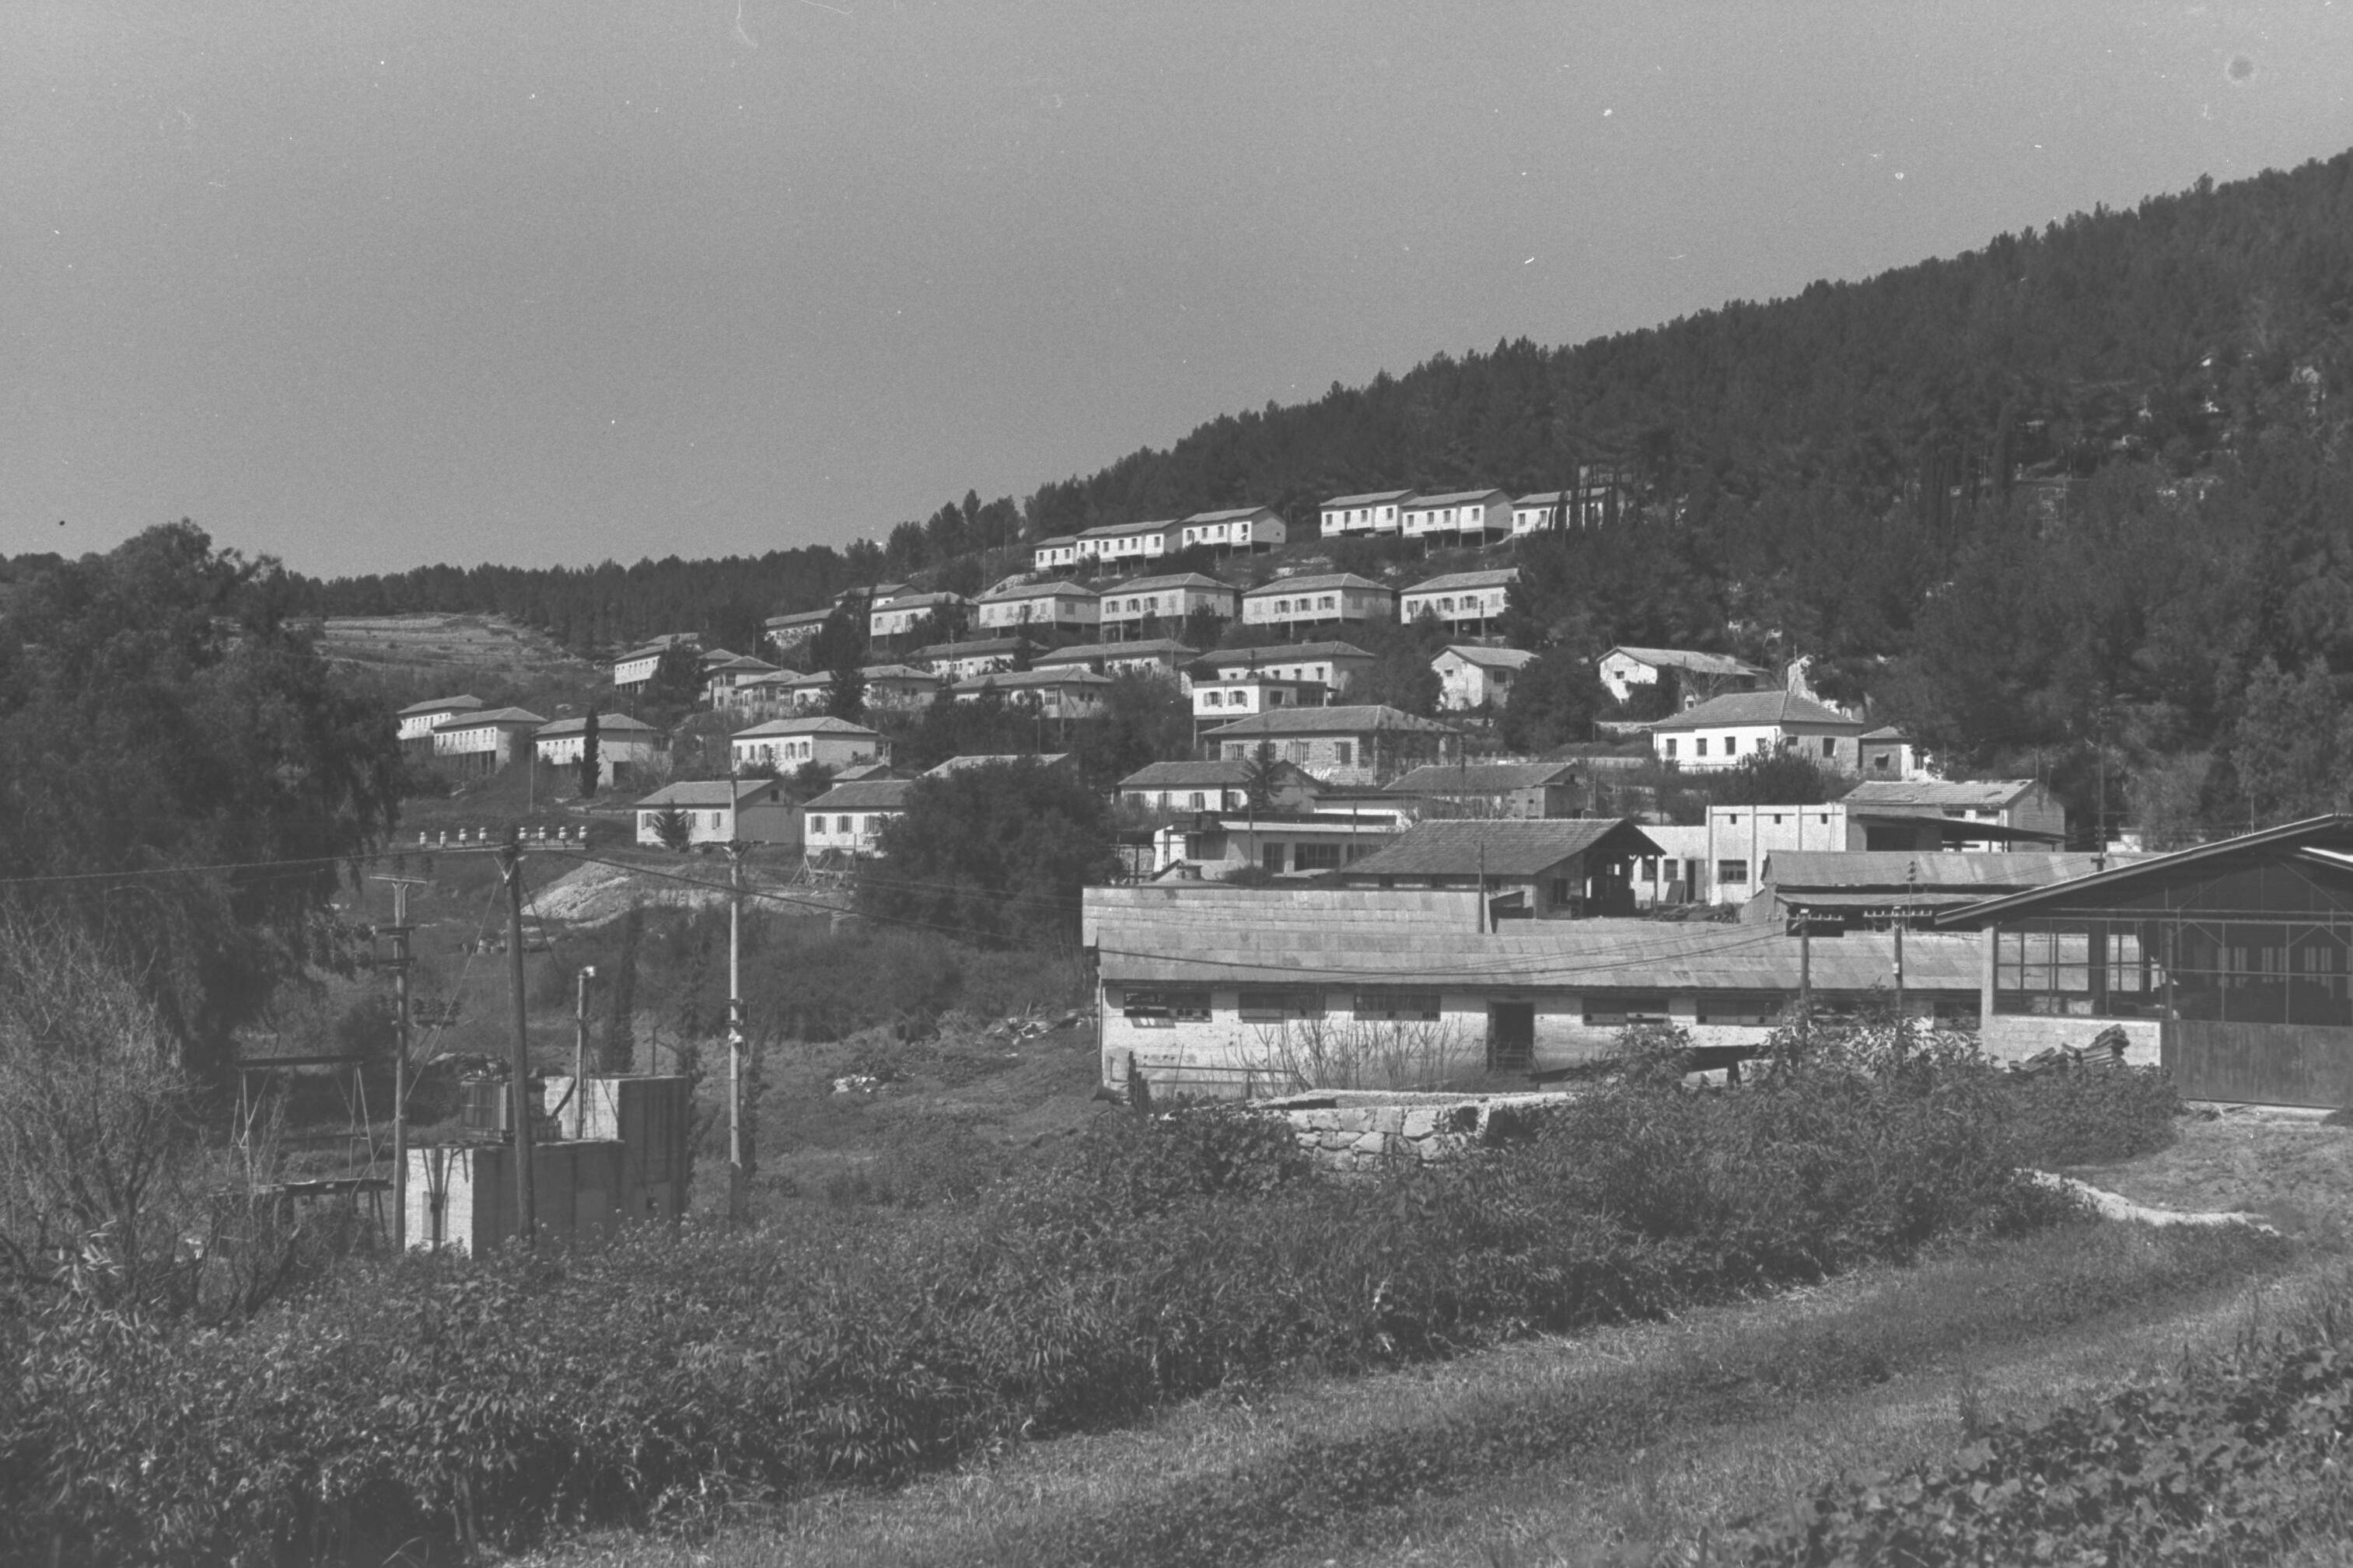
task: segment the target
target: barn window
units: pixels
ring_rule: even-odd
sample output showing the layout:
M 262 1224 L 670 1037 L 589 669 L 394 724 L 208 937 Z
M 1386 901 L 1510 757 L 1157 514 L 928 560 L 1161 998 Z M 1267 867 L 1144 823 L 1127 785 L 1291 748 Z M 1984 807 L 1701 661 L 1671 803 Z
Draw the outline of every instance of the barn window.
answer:
M 1209 992 L 1204 988 L 1129 988 L 1124 991 L 1124 1016 L 1132 1024 L 1166 1026 L 1179 1022 L 1208 1022 L 1211 1015 Z
M 1278 1022 L 1296 1018 L 1322 1017 L 1325 1008 L 1321 990 L 1312 987 L 1244 986 L 1239 993 L 1239 1012 L 1241 1019 L 1250 1022 Z
M 1672 1022 L 1664 995 L 1633 995 L 1613 996 L 1588 995 L 1584 1002 L 1584 1021 L 1588 1026 L 1618 1027 Z
M 1355 1015 L 1360 1021 L 1438 1021 L 1440 1016 L 1440 994 L 1433 990 L 1380 988 L 1358 991 L 1355 997 Z

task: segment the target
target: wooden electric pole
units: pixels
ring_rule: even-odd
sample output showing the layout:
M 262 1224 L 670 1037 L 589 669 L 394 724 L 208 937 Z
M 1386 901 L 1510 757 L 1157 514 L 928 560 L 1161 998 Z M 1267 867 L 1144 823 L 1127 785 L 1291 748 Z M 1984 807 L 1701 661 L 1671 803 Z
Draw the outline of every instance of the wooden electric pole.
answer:
M 394 952 L 390 963 L 396 981 L 396 1048 L 393 1109 L 393 1250 L 396 1258 L 406 1251 L 407 1142 L 406 1119 L 412 1030 L 410 924 L 407 903 L 409 888 L 425 884 L 424 879 L 378 876 L 369 879 L 392 884 L 395 919 L 385 931 L 393 939 Z
M 512 1131 L 518 1233 L 526 1247 L 535 1246 L 535 1194 L 529 1096 L 530 1070 L 523 946 L 522 857 L 518 828 L 500 854 L 507 886 L 509 908 L 508 938 L 512 1016 L 512 1031 L 509 1115 Z
M 742 1085 L 745 1038 L 744 1014 L 740 984 L 740 929 L 742 866 L 744 845 L 738 840 L 726 846 L 730 860 L 728 1043 L 729 1052 L 729 1173 L 728 1214 L 731 1225 L 742 1225 L 747 1217 L 748 1201 L 742 1121 Z
M 575 1108 L 573 1137 L 577 1140 L 586 1138 L 586 1086 L 588 1065 L 588 1005 L 591 984 L 597 974 L 595 966 L 581 967 L 577 975 L 575 1015 L 575 1048 L 572 1095 Z

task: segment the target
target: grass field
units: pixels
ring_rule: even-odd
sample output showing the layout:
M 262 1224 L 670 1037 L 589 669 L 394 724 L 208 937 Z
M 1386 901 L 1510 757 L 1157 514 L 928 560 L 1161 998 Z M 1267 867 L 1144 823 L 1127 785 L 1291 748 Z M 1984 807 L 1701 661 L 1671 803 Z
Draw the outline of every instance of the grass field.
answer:
M 2353 1212 L 2353 1131 L 2233 1119 L 2186 1121 L 2176 1146 L 2093 1177 L 2143 1202 L 2268 1211 L 2290 1236 L 2094 1224 L 1973 1248 L 1908 1268 L 1872 1268 L 1818 1289 L 1597 1333 L 1529 1342 L 1442 1364 L 1345 1381 L 1314 1377 L 1193 1401 L 1145 1428 L 1042 1442 L 892 1493 L 843 1493 L 688 1543 L 616 1536 L 572 1542 L 536 1560 L 548 1564 L 982 1563 L 1620 1564 L 1691 1556 L 1730 1521 L 1775 1510 L 1820 1477 L 1936 1458 L 1958 1447 L 1972 1419 L 2035 1413 L 2174 1366 L 2187 1351 L 2228 1343 L 2319 1293 L 2351 1289 L 2340 1242 Z

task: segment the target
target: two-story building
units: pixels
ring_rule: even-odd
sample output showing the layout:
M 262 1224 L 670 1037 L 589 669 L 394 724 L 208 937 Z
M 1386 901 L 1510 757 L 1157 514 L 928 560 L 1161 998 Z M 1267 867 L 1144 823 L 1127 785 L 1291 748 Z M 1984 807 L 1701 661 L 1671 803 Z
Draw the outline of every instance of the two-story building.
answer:
M 1509 536 L 1512 524 L 1512 502 L 1508 493 L 1500 489 L 1483 489 L 1415 496 L 1400 507 L 1400 531 L 1405 538 L 1421 540 L 1432 547 L 1477 545 Z
M 1092 717 L 1101 710 L 1104 694 L 1113 685 L 1111 678 L 1083 668 L 1064 666 L 989 675 L 957 683 L 951 689 L 955 702 L 974 702 L 992 694 L 1010 706 L 1035 710 L 1041 717 L 1064 720 Z
M 1221 555 L 1264 552 L 1287 542 L 1287 522 L 1271 508 L 1257 506 L 1204 511 L 1190 515 L 1180 521 L 1178 549 L 1198 546 L 1209 547 Z
M 1082 558 L 1076 535 L 1058 535 L 1036 542 L 1033 547 L 1034 570 L 1040 573 L 1063 571 L 1076 566 Z
M 1396 591 L 1359 576 L 1343 573 L 1280 577 L 1241 595 L 1242 621 L 1247 626 L 1268 626 L 1296 637 L 1315 626 L 1338 626 L 1390 621 L 1396 617 Z
M 1121 780 L 1116 787 L 1120 803 L 1137 809 L 1164 812 L 1242 812 L 1249 806 L 1252 763 L 1245 759 L 1155 762 Z M 1270 809 L 1296 812 L 1312 808 L 1319 788 L 1314 780 L 1293 764 L 1276 762 L 1262 780 L 1265 803 Z
M 1099 598 L 1092 591 L 1066 581 L 1055 580 L 1043 583 L 1003 586 L 980 595 L 975 603 L 975 621 L 984 634 L 1022 630 L 1072 636 L 1093 634 L 1100 621 Z
M 1256 674 L 1294 681 L 1311 681 L 1324 685 L 1335 698 L 1345 695 L 1359 676 L 1376 663 L 1375 657 L 1351 644 L 1335 641 L 1317 641 L 1222 650 L 1208 655 L 1198 662 L 1216 679 L 1230 679 Z
M 657 774 L 667 766 L 670 737 L 659 728 L 625 714 L 602 712 L 598 717 L 598 782 L 601 788 L 631 778 Z M 585 751 L 586 719 L 576 717 L 558 720 L 542 726 L 534 734 L 533 744 L 540 762 L 559 766 L 577 767 Z
M 1521 576 L 1517 566 L 1499 569 L 1443 574 L 1409 587 L 1400 595 L 1400 616 L 1409 624 L 1428 616 L 1450 631 L 1460 635 L 1484 636 L 1490 634 L 1505 614 L 1509 591 Z
M 1328 689 L 1320 683 L 1282 679 L 1262 674 L 1238 673 L 1234 679 L 1195 682 L 1191 694 L 1196 724 L 1226 722 L 1246 716 L 1288 708 L 1324 706 L 1328 698 Z
M 748 700 L 744 694 L 744 684 L 759 677 L 778 673 L 778 667 L 752 656 L 735 655 L 706 663 L 703 673 L 704 698 L 706 706 L 715 709 L 744 706 Z
M 1021 660 L 1029 641 L 1017 636 L 976 639 L 956 643 L 930 645 L 914 650 L 908 658 L 909 665 L 953 681 L 1013 669 Z
M 783 784 L 769 779 L 729 779 L 672 783 L 638 801 L 634 808 L 638 845 L 654 847 L 663 844 L 661 827 L 664 817 L 675 812 L 691 845 L 749 843 L 792 845 L 800 841 L 800 814 L 787 804 Z
M 441 721 L 432 730 L 432 753 L 437 763 L 445 763 L 462 774 L 480 774 L 497 771 L 527 757 L 531 738 L 548 721 L 543 717 L 516 706 L 459 713 Z
M 1102 635 L 1110 641 L 1180 630 L 1190 616 L 1203 612 L 1229 621 L 1240 612 L 1240 590 L 1201 574 L 1189 573 L 1142 578 L 1103 595 L 1100 603 Z
M 1894 726 L 1883 726 L 1867 732 L 1859 740 L 1860 773 L 1864 779 L 1910 783 L 1933 781 L 1937 775 L 1927 757 L 1904 731 Z
M 869 613 L 870 641 L 895 649 L 939 627 L 952 633 L 961 628 L 971 614 L 973 601 L 959 594 L 943 592 L 904 595 L 875 605 Z
M 1807 757 L 1828 769 L 1852 773 L 1858 770 L 1858 740 L 1870 726 L 1825 705 L 1784 690 L 1727 693 L 1648 725 L 1658 760 L 1687 770 L 1708 771 L 1737 766 L 1745 758 L 1786 751 Z
M 425 700 L 402 709 L 396 713 L 398 741 L 406 750 L 428 752 L 432 750 L 434 730 L 443 722 L 463 714 L 480 711 L 485 706 L 480 700 L 470 694 Z
M 1174 552 L 1182 526 L 1177 521 L 1163 520 L 1105 525 L 1082 531 L 1076 538 L 1080 562 L 1110 570 L 1128 570 L 1145 566 Z
M 2045 784 L 2031 779 L 1954 781 L 1865 778 L 1841 802 L 1853 816 L 1876 819 L 1884 839 L 1900 838 L 1909 819 L 1919 818 L 1938 835 L 1959 836 L 1972 828 L 1985 828 L 1984 842 L 1994 847 L 2017 839 L 2037 846 L 2063 843 L 2068 830 L 2064 807 Z M 1942 843 L 1933 836 L 1925 841 L 1940 847 Z M 1890 841 L 1887 848 L 1911 847 Z
M 890 740 L 870 728 L 831 716 L 813 715 L 771 721 L 737 732 L 729 742 L 733 768 L 742 772 L 765 765 L 787 773 L 811 763 L 832 769 L 867 763 L 890 763 L 892 747 Z
M 1155 638 L 1130 641 L 1072 645 L 1037 657 L 1032 663 L 1037 669 L 1087 668 L 1104 675 L 1144 674 L 1176 681 L 1181 690 L 1190 692 L 1193 683 L 1185 671 L 1200 658 L 1198 651 L 1172 638 Z
M 1757 689 L 1766 680 L 1766 671 L 1728 656 L 1689 650 L 1620 646 L 1610 648 L 1597 661 L 1597 674 L 1602 685 L 1621 703 L 1630 699 L 1636 687 L 1649 687 L 1672 675 L 1687 707 L 1727 692 Z
M 1440 707 L 1456 711 L 1490 708 L 1499 710 L 1508 704 L 1514 681 L 1538 656 L 1526 650 L 1480 645 L 1461 645 L 1446 647 L 1431 660 L 1431 667 L 1440 680 Z
M 1382 705 L 1354 706 L 1286 708 L 1257 714 L 1208 731 L 1202 739 L 1210 754 L 1224 760 L 1248 760 L 1269 749 L 1275 759 L 1292 763 L 1324 784 L 1380 785 L 1420 764 L 1454 761 L 1461 738 L 1455 728 Z
M 877 779 L 841 784 L 807 802 L 802 808 L 804 852 L 813 858 L 828 853 L 858 858 L 876 856 L 881 828 L 904 815 L 914 780 Z
M 815 640 L 833 613 L 831 608 L 819 608 L 768 617 L 763 625 L 766 643 L 776 658 L 789 662 L 805 647 Z
M 700 637 L 691 633 L 673 633 L 661 635 L 619 656 L 615 661 L 612 671 L 612 683 L 617 690 L 630 696 L 642 689 L 652 679 L 663 656 L 674 647 L 688 647 L 700 650 Z
M 1400 509 L 1415 496 L 1411 490 L 1399 489 L 1340 496 L 1324 501 L 1320 510 L 1321 533 L 1325 538 L 1351 535 L 1398 534 L 1401 528 Z

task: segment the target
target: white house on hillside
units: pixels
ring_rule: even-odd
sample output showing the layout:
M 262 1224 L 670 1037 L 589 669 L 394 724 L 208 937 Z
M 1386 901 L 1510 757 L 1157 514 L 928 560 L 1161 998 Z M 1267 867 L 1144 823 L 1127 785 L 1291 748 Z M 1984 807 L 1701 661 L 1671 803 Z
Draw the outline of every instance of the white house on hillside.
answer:
M 1652 686 L 1671 670 L 1680 684 L 1686 706 L 1727 691 L 1757 689 L 1766 679 L 1766 671 L 1728 656 L 1688 650 L 1621 646 L 1609 648 L 1597 662 L 1597 673 L 1603 686 L 1620 702 L 1628 700 L 1635 686 Z
M 871 856 L 877 852 L 876 839 L 884 825 L 903 816 L 914 781 L 877 779 L 839 784 L 802 806 L 804 850 L 811 858 L 830 851 L 854 856 Z
M 1440 575 L 1406 588 L 1400 596 L 1400 617 L 1410 624 L 1427 615 L 1452 632 L 1483 636 L 1504 614 L 1510 587 L 1520 579 L 1517 566 Z
M 1343 573 L 1278 578 L 1242 595 L 1242 619 L 1245 625 L 1272 626 L 1295 634 L 1310 626 L 1390 621 L 1395 618 L 1397 597 L 1394 590 L 1359 576 Z
M 1821 704 L 1786 691 L 1729 692 L 1649 725 L 1657 759 L 1688 770 L 1705 771 L 1733 767 L 1746 758 L 1787 750 L 1807 757 L 1822 766 L 1851 773 L 1858 768 L 1860 738 L 1870 726 Z
M 1176 680 L 1181 689 L 1189 690 L 1192 684 L 1184 672 L 1199 657 L 1198 651 L 1171 638 L 1155 638 L 1124 642 L 1073 645 L 1036 657 L 1032 666 L 1037 669 L 1085 668 L 1110 676 L 1124 674 L 1145 674 Z
M 964 595 L 952 593 L 934 593 L 900 596 L 883 604 L 879 604 L 869 613 L 871 641 L 892 641 L 904 638 L 915 631 L 927 618 L 935 616 L 942 621 L 958 621 L 970 610 L 972 602 Z
M 648 847 L 660 846 L 660 819 L 674 810 L 682 820 L 691 844 L 792 843 L 799 840 L 799 815 L 786 802 L 782 784 L 767 779 L 686 781 L 670 784 L 638 801 L 635 807 L 638 844 Z
M 1400 508 L 1414 498 L 1411 490 L 1400 489 L 1341 496 L 1324 501 L 1320 509 L 1322 535 L 1327 538 L 1344 535 L 1396 534 L 1400 531 Z
M 624 775 L 620 769 L 640 773 L 660 770 L 670 755 L 670 736 L 664 731 L 633 717 L 617 713 L 598 714 L 598 779 L 600 786 L 608 786 Z M 541 763 L 567 767 L 577 766 L 585 748 L 586 719 L 577 717 L 554 721 L 538 729 L 533 742 Z
M 1240 613 L 1240 591 L 1198 572 L 1143 578 L 1119 586 L 1101 597 L 1101 633 L 1111 641 L 1144 636 L 1147 620 L 1171 631 L 1178 629 L 1188 616 L 1204 611 L 1229 621 Z
M 633 693 L 646 685 L 653 677 L 663 655 L 675 647 L 701 647 L 699 636 L 690 633 L 674 633 L 659 636 L 617 658 L 613 667 L 612 680 L 616 689 Z
M 398 740 L 406 745 L 429 746 L 435 728 L 459 714 L 481 710 L 484 705 L 480 700 L 470 694 L 422 701 L 400 710 L 396 715 Z
M 1279 513 L 1270 508 L 1260 506 L 1202 511 L 1181 520 L 1178 549 L 1204 544 L 1224 553 L 1266 551 L 1287 542 L 1287 524 Z
M 1440 679 L 1440 706 L 1451 710 L 1472 710 L 1490 705 L 1499 710 L 1508 704 L 1513 682 L 1537 657 L 1533 652 L 1505 647 L 1459 645 L 1447 647 L 1432 659 L 1431 667 Z
M 830 716 L 806 716 L 772 721 L 736 733 L 730 741 L 731 763 L 738 771 L 766 764 L 786 773 L 811 763 L 831 768 L 890 760 L 892 742 L 871 729 Z
M 1000 633 L 1020 628 L 1075 635 L 1095 631 L 1100 616 L 1098 597 L 1093 592 L 1069 582 L 1060 581 L 1005 586 L 982 595 L 975 602 L 976 625 L 982 631 Z
M 1320 707 L 1326 703 L 1329 692 L 1321 683 L 1283 679 L 1259 673 L 1246 673 L 1235 679 L 1197 682 L 1191 694 L 1195 721 L 1224 722 L 1282 708 Z
M 1059 535 L 1038 541 L 1033 547 L 1034 570 L 1040 572 L 1059 571 L 1076 565 L 1082 558 L 1076 535 Z
M 955 702 L 974 702 L 993 692 L 1011 706 L 1038 710 L 1042 717 L 1059 719 L 1086 718 L 1100 712 L 1104 694 L 1113 683 L 1111 678 L 1081 667 L 1063 666 L 985 676 L 956 683 L 952 689 Z
M 1361 674 L 1377 662 L 1372 655 L 1350 644 L 1337 641 L 1319 641 L 1223 650 L 1208 655 L 1200 661 L 1219 679 L 1236 679 L 1257 674 L 1295 681 L 1310 681 L 1324 685 L 1335 698 L 1345 693 Z
M 1416 496 L 1400 508 L 1401 531 L 1406 538 L 1420 539 L 1433 545 L 1474 545 L 1509 535 L 1512 522 L 1512 503 L 1508 493 L 1500 489 L 1484 489 Z
M 454 765 L 459 772 L 471 774 L 496 771 L 525 758 L 530 738 L 548 721 L 522 708 L 511 707 L 464 713 L 444 721 L 432 732 L 434 759 Z
M 1181 525 L 1175 521 L 1148 521 L 1100 526 L 1077 534 L 1078 561 L 1119 569 L 1143 565 L 1173 552 Z

